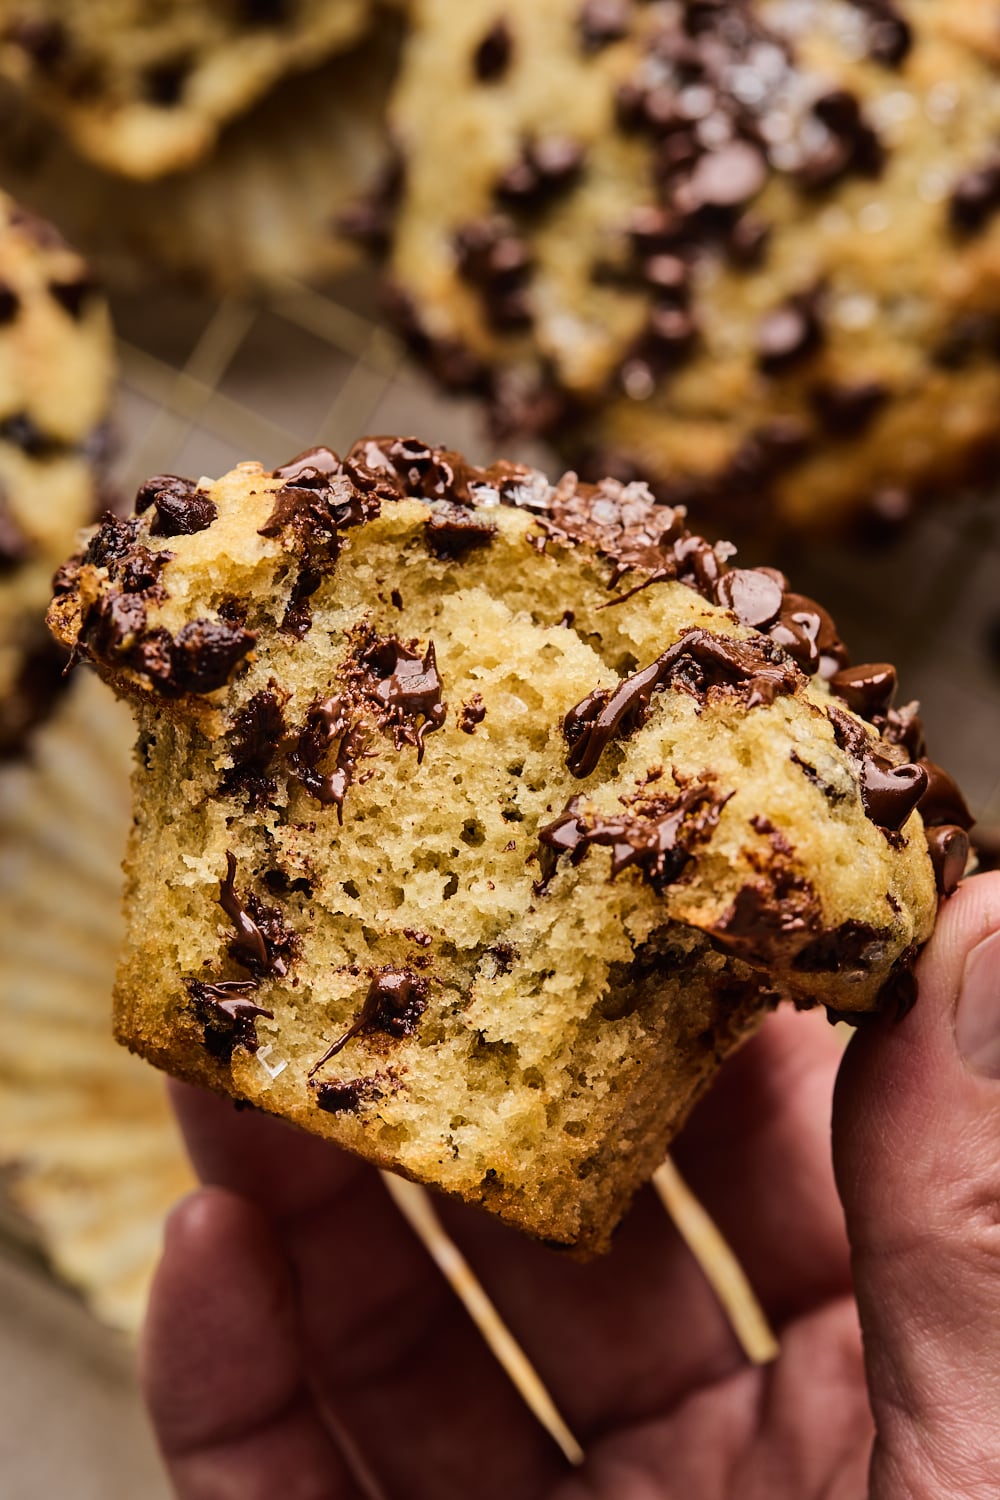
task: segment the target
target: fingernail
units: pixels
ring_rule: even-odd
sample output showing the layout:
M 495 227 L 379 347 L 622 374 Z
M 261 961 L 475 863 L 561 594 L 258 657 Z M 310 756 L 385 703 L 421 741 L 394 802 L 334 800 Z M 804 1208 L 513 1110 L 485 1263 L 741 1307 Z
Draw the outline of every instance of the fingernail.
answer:
M 995 933 L 971 950 L 966 959 L 959 996 L 955 1024 L 958 1049 L 969 1066 L 986 1077 L 1000 1079 L 1000 933 Z

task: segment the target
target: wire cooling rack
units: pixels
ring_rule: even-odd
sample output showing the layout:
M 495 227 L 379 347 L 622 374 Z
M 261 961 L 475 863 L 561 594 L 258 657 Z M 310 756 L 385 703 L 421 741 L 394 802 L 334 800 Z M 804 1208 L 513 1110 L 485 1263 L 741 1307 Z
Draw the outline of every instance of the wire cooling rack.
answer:
M 413 433 L 486 462 L 500 456 L 522 458 L 553 470 L 556 462 L 540 445 L 494 451 L 474 402 L 439 395 L 408 363 L 396 338 L 378 321 L 376 288 L 371 277 L 359 274 L 322 293 L 292 282 L 274 286 L 266 301 L 213 300 L 166 290 L 121 293 L 112 300 L 122 343 L 121 447 L 113 476 L 128 492 L 154 471 L 216 475 L 243 459 L 258 458 L 269 468 L 317 441 L 341 451 L 366 432 Z M 892 659 L 899 668 L 903 697 L 920 699 L 932 754 L 958 778 L 986 830 L 1000 830 L 1000 504 L 990 495 L 959 494 L 925 511 L 893 541 L 863 551 L 849 545 L 788 544 L 780 560 L 799 591 L 815 595 L 834 613 L 855 661 Z

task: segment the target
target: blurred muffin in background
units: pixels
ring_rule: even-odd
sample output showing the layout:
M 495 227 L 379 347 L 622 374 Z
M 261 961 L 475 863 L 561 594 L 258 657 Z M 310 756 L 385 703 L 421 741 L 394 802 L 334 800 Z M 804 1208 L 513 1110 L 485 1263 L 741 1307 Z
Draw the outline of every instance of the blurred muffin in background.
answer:
M 965 478 L 994 440 L 1000 381 L 1000 33 L 993 4 L 930 0 L 708 0 L 643 4 L 625 0 L 415 1 L 413 30 L 390 117 L 401 156 L 390 263 L 397 317 L 412 346 L 446 384 L 486 394 L 499 431 L 546 430 L 582 473 L 650 478 L 663 499 L 695 502 L 728 526 L 836 527 L 868 507 L 892 516 L 905 512 L 914 493 Z
M 341 223 L 387 166 L 386 108 L 399 52 L 399 19 L 378 11 L 374 27 L 351 50 L 320 66 L 280 83 L 241 118 L 222 131 L 213 151 L 186 171 L 141 183 L 87 162 L 67 139 L 13 90 L 0 91 L 0 181 L 41 212 L 57 215 L 63 228 L 84 247 L 109 284 L 132 282 L 154 272 L 165 272 L 216 290 L 273 282 L 285 276 L 316 281 L 342 272 L 360 259 L 359 241 L 341 231 Z
M 27 730 L 43 715 L 58 687 L 65 658 L 54 646 L 43 624 L 53 575 L 82 526 L 89 524 L 102 509 L 101 470 L 108 443 L 107 421 L 114 371 L 112 336 L 106 305 L 86 264 L 53 227 L 0 193 L 0 759 L 18 748 Z
M 189 166 L 209 153 L 223 124 L 241 113 L 283 76 L 311 66 L 353 42 L 364 28 L 373 0 L 226 0 L 213 4 L 184 0 L 161 0 L 154 8 L 140 0 L 0 0 L 0 72 L 33 96 L 87 158 L 115 172 L 144 180 Z

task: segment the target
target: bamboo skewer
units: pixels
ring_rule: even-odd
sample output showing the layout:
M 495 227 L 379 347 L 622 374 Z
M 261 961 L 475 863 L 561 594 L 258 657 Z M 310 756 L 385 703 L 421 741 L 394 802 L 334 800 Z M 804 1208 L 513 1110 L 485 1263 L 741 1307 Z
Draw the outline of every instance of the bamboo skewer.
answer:
M 491 1350 L 534 1415 L 552 1437 L 570 1463 L 577 1466 L 583 1463 L 585 1455 L 530 1361 L 508 1328 L 462 1253 L 445 1230 L 426 1190 L 406 1180 L 384 1172 L 383 1179 L 396 1204 L 460 1299 Z
M 653 1183 L 666 1210 L 697 1261 L 719 1300 L 748 1359 L 755 1364 L 769 1363 L 778 1356 L 779 1346 L 765 1314 L 736 1256 L 705 1209 L 687 1186 L 669 1156 L 654 1175 Z

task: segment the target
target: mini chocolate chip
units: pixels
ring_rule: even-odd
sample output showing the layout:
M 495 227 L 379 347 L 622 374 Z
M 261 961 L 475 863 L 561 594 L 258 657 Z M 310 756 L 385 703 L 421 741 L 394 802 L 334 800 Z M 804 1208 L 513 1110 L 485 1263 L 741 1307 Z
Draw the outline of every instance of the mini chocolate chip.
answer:
M 476 77 L 482 82 L 493 82 L 503 76 L 509 68 L 513 53 L 513 39 L 510 28 L 506 20 L 501 17 L 478 44 L 473 56 L 473 69 Z
M 463 702 L 459 722 L 459 728 L 465 733 L 471 735 L 475 733 L 476 727 L 484 721 L 486 716 L 486 708 L 480 693 L 476 692 L 467 702 Z
M 928 850 L 934 870 L 937 889 L 942 896 L 948 896 L 955 890 L 965 873 L 970 847 L 969 834 L 963 829 L 953 825 L 942 825 L 925 830 Z
M 0 281 L 0 327 L 13 321 L 17 315 L 20 305 L 19 295 L 6 283 Z
M 796 295 L 764 316 L 758 326 L 757 337 L 758 365 L 766 374 L 781 374 L 819 349 L 823 335 L 817 312 L 815 294 Z

